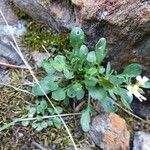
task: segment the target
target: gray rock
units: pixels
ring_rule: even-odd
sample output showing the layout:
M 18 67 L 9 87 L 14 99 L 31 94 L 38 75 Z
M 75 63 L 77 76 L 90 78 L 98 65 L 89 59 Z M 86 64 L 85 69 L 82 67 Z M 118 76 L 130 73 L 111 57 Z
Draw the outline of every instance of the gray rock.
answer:
M 150 150 L 150 134 L 140 131 L 136 132 L 135 131 L 133 146 L 133 150 Z
M 25 24 L 23 21 L 19 21 L 15 15 L 13 13 L 11 9 L 8 5 L 6 0 L 1 0 L 0 3 L 0 9 L 3 13 L 9 25 L 8 27 L 4 21 L 3 17 L 0 14 L 0 62 L 14 64 L 14 65 L 18 65 L 22 64 L 22 61 L 20 57 L 15 51 L 15 49 L 11 46 L 10 41 L 13 42 L 11 35 L 12 34 L 16 37 L 18 44 L 19 42 L 19 36 L 26 31 Z M 5 70 L 1 68 L 0 70 L 0 74 L 4 74 L 6 72 Z
M 44 59 L 48 59 L 49 58 L 49 54 L 45 52 L 46 53 L 42 52 L 43 53 L 36 51 L 35 50 L 32 54 L 32 56 L 35 62 L 38 67 L 41 67 L 41 64 Z

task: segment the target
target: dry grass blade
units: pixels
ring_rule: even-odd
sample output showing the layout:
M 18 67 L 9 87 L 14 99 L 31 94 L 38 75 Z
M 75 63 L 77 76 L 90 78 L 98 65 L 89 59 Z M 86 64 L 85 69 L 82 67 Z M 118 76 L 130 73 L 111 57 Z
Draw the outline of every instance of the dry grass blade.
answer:
M 128 114 L 141 121 L 147 124 L 150 124 L 150 121 L 147 121 L 138 116 L 134 114 L 130 111 L 122 107 L 122 106 L 115 102 L 116 105 L 121 109 Z
M 50 57 L 51 57 L 50 53 L 48 51 L 43 44 L 42 47 L 48 55 Z
M 62 117 L 61 117 L 59 113 L 52 102 L 47 95 L 39 83 L 39 82 L 35 75 L 34 74 L 34 73 L 31 68 L 27 61 L 25 59 L 20 49 L 20 47 L 19 47 L 13 34 L 10 32 L 11 35 L 14 43 L 14 45 L 11 41 L 11 44 L 14 48 L 18 54 L 21 58 L 24 63 L 28 69 L 33 78 L 38 85 L 45 96 L 51 105 L 58 115 L 62 122 L 72 142 L 75 149 L 75 150 L 79 150 L 78 149 L 71 134 L 71 133 Z M 0 14 L 1 14 L 7 26 L 9 27 L 9 25 L 2 11 L 0 9 Z
M 15 89 L 17 91 L 18 91 L 29 94 L 33 96 L 36 96 L 34 94 L 26 90 L 21 89 L 14 86 L 2 83 L 0 83 L 0 86 L 5 86 Z

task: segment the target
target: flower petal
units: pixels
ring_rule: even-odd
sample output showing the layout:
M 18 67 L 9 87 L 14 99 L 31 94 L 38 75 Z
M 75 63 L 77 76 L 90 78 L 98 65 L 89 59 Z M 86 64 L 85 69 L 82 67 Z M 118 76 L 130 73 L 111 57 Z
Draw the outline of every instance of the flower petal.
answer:
M 137 81 L 141 81 L 142 79 L 142 77 L 141 76 L 137 76 L 136 79 Z
M 130 98 L 132 95 L 133 95 L 131 91 L 128 91 L 127 94 Z
M 149 79 L 149 77 L 148 79 L 145 75 L 143 78 L 143 82 L 146 83 Z

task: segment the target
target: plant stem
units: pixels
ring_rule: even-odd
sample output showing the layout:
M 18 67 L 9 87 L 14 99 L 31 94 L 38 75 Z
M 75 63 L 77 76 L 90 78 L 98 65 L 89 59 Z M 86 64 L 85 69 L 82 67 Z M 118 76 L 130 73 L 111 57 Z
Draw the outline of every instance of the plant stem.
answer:
M 91 100 L 90 95 L 88 92 L 88 107 L 87 107 L 89 110 L 90 106 L 90 98 Z
M 40 117 L 41 120 L 42 119 L 46 119 L 53 118 L 61 116 L 62 117 L 73 116 L 77 115 L 81 115 L 81 113 L 71 113 L 69 114 L 62 114 L 58 115 L 46 116 Z M 19 118 L 14 119 L 18 121 L 17 122 L 25 121 L 29 121 L 38 120 L 39 118 L 39 117 L 35 117 L 33 118 L 22 118 L 24 119 L 20 118 Z
M 5 125 L 1 127 L 0 128 L 0 132 L 11 127 L 12 126 L 16 124 L 14 123 L 25 121 L 29 121 L 38 120 L 39 118 L 40 117 L 35 117 L 33 118 L 17 118 L 13 120 L 15 121 L 12 121 L 12 122 Z M 45 119 L 57 117 L 61 116 L 62 117 L 73 116 L 77 115 L 81 115 L 81 113 L 72 113 L 68 114 L 64 114 L 58 115 L 48 116 L 44 116 L 39 119 Z

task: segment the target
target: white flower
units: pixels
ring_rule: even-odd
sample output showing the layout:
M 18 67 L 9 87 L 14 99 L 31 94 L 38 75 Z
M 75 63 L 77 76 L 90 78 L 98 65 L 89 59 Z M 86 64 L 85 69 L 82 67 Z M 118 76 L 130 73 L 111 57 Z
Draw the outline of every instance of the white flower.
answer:
M 135 86 L 128 85 L 127 87 L 128 91 L 128 93 L 127 91 L 128 96 L 132 96 L 133 95 L 138 98 L 141 102 L 144 100 L 146 100 L 146 97 L 142 96 L 144 95 L 141 95 L 139 91 L 141 89 L 137 86 L 139 85 L 133 85 Z
M 150 79 L 145 76 L 142 78 L 141 76 L 137 76 L 136 79 L 138 81 L 138 85 L 141 86 L 142 86 Z

